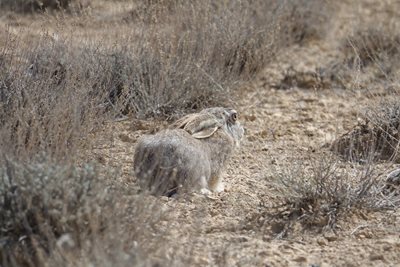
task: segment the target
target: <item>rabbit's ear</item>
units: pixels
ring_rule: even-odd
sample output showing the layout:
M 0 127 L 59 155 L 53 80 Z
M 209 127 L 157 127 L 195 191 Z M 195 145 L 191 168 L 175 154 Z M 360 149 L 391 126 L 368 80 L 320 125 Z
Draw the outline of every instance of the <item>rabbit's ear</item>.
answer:
M 197 139 L 201 139 L 210 137 L 211 136 L 217 131 L 219 127 L 217 126 L 214 127 L 206 128 L 194 133 L 192 133 L 192 136 Z
M 190 114 L 182 118 L 175 122 L 172 126 L 176 128 L 180 128 L 183 129 L 189 133 L 195 138 L 198 139 L 207 138 L 213 135 L 222 125 L 216 120 L 215 116 L 208 114 L 194 113 L 196 114 Z

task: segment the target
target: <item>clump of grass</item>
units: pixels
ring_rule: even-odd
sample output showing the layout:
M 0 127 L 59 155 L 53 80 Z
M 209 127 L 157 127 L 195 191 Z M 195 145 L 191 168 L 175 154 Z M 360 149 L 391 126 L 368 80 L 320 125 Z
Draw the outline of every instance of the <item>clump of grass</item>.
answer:
M 183 110 L 198 109 L 206 106 L 224 103 L 232 100 L 235 90 L 241 82 L 252 78 L 273 58 L 278 51 L 295 43 L 301 43 L 324 34 L 334 9 L 328 2 L 314 1 L 285 1 L 281 2 L 271 1 L 256 1 L 249 3 L 241 1 L 218 2 L 206 1 L 195 3 L 191 3 L 175 1 L 145 1 L 139 6 L 149 11 L 144 18 L 154 18 L 155 27 L 168 25 L 162 35 L 157 31 L 150 37 L 156 49 L 156 58 L 162 53 L 161 73 L 156 73 L 161 77 L 167 76 L 172 77 L 174 92 L 168 88 L 162 89 L 172 95 L 177 94 L 178 98 L 184 101 L 162 101 L 179 108 L 184 103 Z M 163 88 L 169 85 L 163 83 L 157 88 Z M 164 17 L 168 20 L 160 22 Z M 186 93 L 178 92 L 182 89 Z
M 49 10 L 49 9 L 54 10 L 67 9 L 70 5 L 72 1 L 73 0 L 1 0 L 0 3 L 0 8 L 5 9 L 7 9 L 18 12 L 31 12 Z
M 342 53 L 339 58 L 321 69 L 323 78 L 333 86 L 348 89 L 360 89 L 383 88 L 390 89 L 397 87 L 400 52 L 398 48 L 400 43 L 400 33 L 394 21 L 397 21 L 393 15 L 380 16 L 378 21 L 374 24 L 369 23 L 363 24 L 357 28 L 350 34 L 340 41 L 338 48 Z
M 106 86 L 94 86 L 104 79 L 98 71 L 100 71 L 101 63 L 93 64 L 89 59 L 92 54 L 89 50 L 76 51 L 67 47 L 64 43 L 45 38 L 44 40 L 39 42 L 29 51 L 5 50 L 3 54 L 4 64 L 0 64 L 0 83 L 1 89 L 0 104 L 2 108 L 0 112 L 0 145 L 2 152 L 19 157 L 29 157 L 43 151 L 53 157 L 65 157 L 75 152 L 85 141 L 85 135 L 106 118 L 104 108 L 98 105 L 104 102 L 107 95 Z
M 400 52 L 399 48 L 400 40 L 400 33 L 397 29 L 396 24 L 391 21 L 392 18 L 389 16 L 384 20 L 373 25 L 369 24 L 357 30 L 343 41 L 341 47 L 344 53 L 346 60 L 340 65 L 339 70 L 345 70 L 348 82 L 345 87 L 349 88 L 358 87 L 366 89 L 365 93 L 374 96 L 376 88 L 380 94 L 383 88 L 388 96 L 378 104 L 367 108 L 363 115 L 363 121 L 357 125 L 350 131 L 344 134 L 334 141 L 331 147 L 333 151 L 337 153 L 347 160 L 361 162 L 365 162 L 369 159 L 376 161 L 382 160 L 399 162 L 398 149 L 399 151 L 399 124 L 400 118 L 399 113 L 398 80 Z M 337 74 L 341 71 L 335 70 Z
M 268 7 L 259 0 L 253 6 L 246 2 L 238 1 L 215 3 L 211 1 L 172 3 L 168 1 L 148 1 L 145 7 L 151 13 L 144 13 L 148 17 L 154 17 L 160 20 L 167 18 L 166 24 L 156 23 L 144 37 L 149 46 L 139 44 L 140 49 L 146 47 L 145 51 L 137 51 L 134 56 L 145 60 L 140 64 L 145 68 L 139 72 L 145 74 L 150 70 L 151 83 L 147 91 L 151 92 L 143 103 L 149 103 L 146 113 L 166 113 L 173 108 L 188 111 L 202 108 L 210 105 L 223 104 L 232 99 L 233 91 L 240 83 L 254 76 L 274 53 L 276 49 L 274 27 L 276 23 L 273 16 L 269 16 L 274 8 L 274 4 Z M 259 8 L 266 12 L 262 15 L 255 11 Z M 164 29 L 160 32 L 160 24 Z
M 134 263 L 144 266 L 151 265 L 155 253 L 159 249 L 163 249 L 162 235 L 158 226 L 164 220 L 168 210 L 153 199 L 134 193 L 131 187 L 126 189 L 117 183 L 117 172 L 105 170 L 93 164 L 84 164 L 80 168 L 70 163 L 58 163 L 43 155 L 34 159 L 30 163 L 3 158 L 0 167 L 0 261 L 3 266 L 43 266 L 63 264 L 77 266 L 85 266 L 93 264 L 104 266 L 129 266 Z
M 400 137 L 399 133 L 400 129 L 400 106 L 398 101 L 398 97 L 393 96 L 395 98 L 383 101 L 376 107 L 368 109 L 365 114 L 365 120 L 359 125 L 349 132 L 338 138 L 332 145 L 332 150 L 339 154 L 344 158 L 351 161 L 362 162 L 366 162 L 370 159 L 376 161 L 381 160 L 399 162 L 399 151 Z
M 268 227 L 279 238 L 285 237 L 295 230 L 299 228 L 303 231 L 312 231 L 335 230 L 341 218 L 346 216 L 347 213 L 353 209 L 371 209 L 384 207 L 384 201 L 379 201 L 381 192 L 383 188 L 378 181 L 377 176 L 374 171 L 371 164 L 366 165 L 365 168 L 359 169 L 346 168 L 339 162 L 329 158 L 325 158 L 320 161 L 309 160 L 301 163 L 296 164 L 289 170 L 277 171 L 275 180 L 272 185 L 276 192 L 276 197 L 280 204 L 272 206 L 262 203 L 261 207 L 262 211 L 257 215 L 255 219 L 261 226 Z
M 374 25 L 363 28 L 356 31 L 343 42 L 343 50 L 350 63 L 352 63 L 363 68 L 373 63 L 380 65 L 383 63 L 388 63 L 393 60 L 399 54 L 400 34 L 393 28 Z M 390 72 L 390 69 L 386 70 Z
M 380 159 L 389 160 L 398 162 L 400 158 L 398 152 L 399 154 L 400 136 L 400 106 L 399 99 L 396 95 L 392 98 L 387 100 L 382 101 L 376 108 L 372 108 L 368 109 L 365 116 L 366 118 L 366 122 L 371 125 L 374 130 L 376 139 L 375 144 L 376 149 L 380 154 Z
M 68 164 L 64 165 L 58 165 L 43 158 L 31 163 L 24 163 L 6 159 L 2 160 L 0 171 L 1 178 L 0 193 L 0 225 L 1 233 L 0 252 L 0 261 L 6 265 L 27 264 L 31 266 L 36 265 L 43 259 L 39 258 L 51 254 L 54 249 L 58 238 L 65 234 L 69 234 L 72 242 L 78 242 L 93 231 L 101 231 L 105 225 L 107 218 L 105 210 L 113 205 L 110 196 L 110 189 L 101 178 L 97 170 L 89 165 L 77 168 Z
M 343 51 L 344 59 L 340 62 L 330 71 L 332 80 L 337 81 L 341 81 L 340 83 L 343 87 L 352 89 L 353 87 L 367 88 L 373 87 L 376 83 L 378 87 L 384 86 L 385 88 L 392 87 L 392 83 L 397 81 L 399 65 L 400 51 L 398 48 L 400 43 L 400 34 L 396 26 L 387 21 L 372 25 L 370 24 L 362 26 L 344 39 L 341 43 L 339 49 Z
M 281 21 L 282 30 L 288 35 L 286 37 L 289 44 L 293 43 L 302 45 L 309 41 L 323 39 L 328 32 L 331 24 L 331 19 L 336 12 L 336 6 L 331 2 L 323 0 L 324 1 L 317 1 L 313 0 L 309 1 L 305 0 L 298 1 L 291 0 L 287 1 L 284 1 L 284 12 L 282 13 L 283 17 Z

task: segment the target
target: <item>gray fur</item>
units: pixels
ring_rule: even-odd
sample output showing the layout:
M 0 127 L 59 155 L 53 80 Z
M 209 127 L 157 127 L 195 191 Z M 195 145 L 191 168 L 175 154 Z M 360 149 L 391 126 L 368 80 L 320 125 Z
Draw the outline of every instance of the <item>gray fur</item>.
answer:
M 142 188 L 148 190 L 155 195 L 171 195 L 179 191 L 200 191 L 204 193 L 211 191 L 223 191 L 221 173 L 228 159 L 242 138 L 244 133 L 243 128 L 238 121 L 233 119 L 237 116 L 235 110 L 224 108 L 208 108 L 199 113 L 187 115 L 173 124 L 169 129 L 163 130 L 153 135 L 145 135 L 138 140 L 134 157 L 134 171 Z M 209 135 L 211 127 L 218 125 L 218 129 Z M 206 132 L 208 137 L 204 137 Z

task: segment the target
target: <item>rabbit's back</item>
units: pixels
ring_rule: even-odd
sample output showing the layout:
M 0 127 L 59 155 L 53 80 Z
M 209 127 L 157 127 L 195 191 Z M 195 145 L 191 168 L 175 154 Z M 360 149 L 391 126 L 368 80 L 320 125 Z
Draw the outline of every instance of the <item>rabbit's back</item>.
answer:
M 161 195 L 170 195 L 176 192 L 178 188 L 186 187 L 190 188 L 198 184 L 203 180 L 207 181 L 210 176 L 211 170 L 209 157 L 205 150 L 206 149 L 200 141 L 191 137 L 189 133 L 180 129 L 175 129 L 171 130 L 165 130 L 153 135 L 146 135 L 139 139 L 135 152 L 134 161 L 134 170 L 137 177 L 142 188 L 149 190 L 152 194 Z

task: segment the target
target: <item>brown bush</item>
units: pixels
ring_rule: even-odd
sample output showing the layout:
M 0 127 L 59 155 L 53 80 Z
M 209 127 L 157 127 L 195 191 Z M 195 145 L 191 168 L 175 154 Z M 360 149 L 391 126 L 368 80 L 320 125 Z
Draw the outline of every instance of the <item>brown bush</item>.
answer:
M 60 158 L 73 154 L 79 146 L 83 143 L 85 135 L 106 117 L 102 116 L 105 110 L 98 105 L 104 101 L 107 90 L 100 86 L 94 88 L 95 84 L 103 80 L 102 74 L 98 73 L 98 69 L 102 65 L 98 62 L 96 66 L 89 60 L 92 52 L 83 50 L 79 52 L 69 49 L 61 42 L 56 42 L 46 38 L 42 43 L 38 43 L 31 51 L 24 51 L 19 55 L 17 50 L 12 53 L 3 55 L 4 64 L 0 65 L 0 84 L 2 91 L 0 98 L 2 108 L 0 112 L 0 145 L 2 153 L 9 153 L 19 157 L 35 155 L 39 152 L 45 152 L 52 156 Z M 20 58 L 26 59 L 21 62 Z
M 399 162 L 400 158 L 399 154 L 400 134 L 399 136 L 400 126 L 400 104 L 396 97 L 391 100 L 384 101 L 377 107 L 373 108 L 369 108 L 365 114 L 365 121 L 361 124 L 355 127 L 354 129 L 338 138 L 332 145 L 332 150 L 341 155 L 348 160 L 361 162 L 365 162 L 369 160 L 383 160 Z
M 266 43 L 270 33 L 273 38 L 273 20 L 265 24 L 255 23 L 249 14 L 241 20 L 236 20 L 240 12 L 246 14 L 250 13 L 250 4 L 240 9 L 231 7 L 227 10 L 213 10 L 211 3 L 198 4 L 192 10 L 189 4 L 180 7 L 180 12 L 175 21 L 171 21 L 171 27 L 162 28 L 142 25 L 134 44 L 122 39 L 116 47 L 105 43 L 89 46 L 84 43 L 73 44 L 69 42 L 48 37 L 34 43 L 30 51 L 20 51 L 4 52 L 0 73 L 2 91 L 1 100 L 4 107 L 0 116 L 4 145 L 16 153 L 27 151 L 35 152 L 46 149 L 49 153 L 66 154 L 71 153 L 89 130 L 106 118 L 105 111 L 114 116 L 121 114 L 132 113 L 138 117 L 166 117 L 211 105 L 221 105 L 232 99 L 232 92 L 239 82 L 253 77 L 275 50 L 271 39 Z
M 164 218 L 168 211 L 153 199 L 136 194 L 132 188 L 127 189 L 115 182 L 118 177 L 118 173 L 114 171 L 108 171 L 98 166 L 91 164 L 86 164 L 81 167 L 76 167 L 69 163 L 58 164 L 45 156 L 38 156 L 29 163 L 3 158 L 0 163 L 0 239 L 0 261 L 3 266 L 44 266 L 64 264 L 76 266 L 85 266 L 92 264 L 103 266 L 131 266 L 131 264 L 141 264 L 141 266 L 151 266 L 152 258 L 147 255 L 163 246 L 159 239 L 154 237 L 154 233 L 158 233 L 157 226 Z
M 323 39 L 328 32 L 331 25 L 331 20 L 337 11 L 336 6 L 333 2 L 324 0 L 320 1 L 321 0 L 302 0 L 298 1 L 292 0 L 283 1 L 284 5 L 282 8 L 284 9 L 283 18 L 280 20 L 282 29 L 287 35 L 288 40 L 286 42 L 290 44 L 292 43 L 303 44 L 309 41 L 314 40 Z
M 400 37 L 392 28 L 391 30 L 371 26 L 366 29 L 360 29 L 355 32 L 352 36 L 348 37 L 348 41 L 343 44 L 345 53 L 350 60 L 359 60 L 359 64 L 364 67 L 371 63 L 383 60 L 387 60 L 398 54 L 399 52 L 398 46 L 400 42 Z
M 70 5 L 72 1 L 73 0 L 0 0 L 0 8 L 5 9 L 7 9 L 18 12 L 32 12 L 41 10 L 43 11 L 49 9 L 67 9 Z
M 354 168 L 343 164 L 327 154 L 322 160 L 311 159 L 295 163 L 290 169 L 277 170 L 275 179 L 272 184 L 276 193 L 275 197 L 278 199 L 278 205 L 271 206 L 266 203 L 261 203 L 261 213 L 256 215 L 252 220 L 257 222 L 259 227 L 263 228 L 279 238 L 285 237 L 295 230 L 320 232 L 327 230 L 335 230 L 340 219 L 346 216 L 353 208 L 362 209 L 387 208 L 391 202 L 380 201 L 380 193 L 383 189 L 383 185 L 379 181 L 371 164 L 367 164 L 362 168 Z
M 6 159 L 2 160 L 0 170 L 1 179 L 0 192 L 0 225 L 1 231 L 0 254 L 0 263 L 7 265 L 22 265 L 37 266 L 41 259 L 40 253 L 49 254 L 54 250 L 58 238 L 68 233 L 75 242 L 82 240 L 92 231 L 100 231 L 105 225 L 107 218 L 104 213 L 111 203 L 110 194 L 104 191 L 106 183 L 99 177 L 96 169 L 89 165 L 79 168 L 68 165 L 61 166 L 50 162 L 43 157 L 29 164 Z

